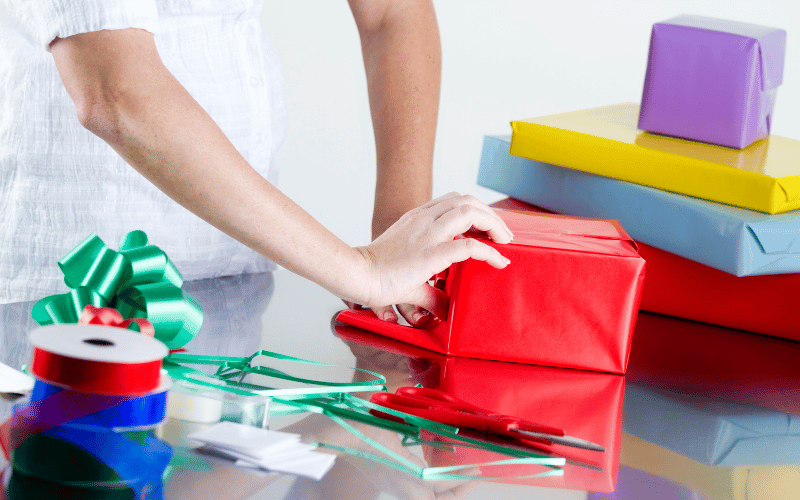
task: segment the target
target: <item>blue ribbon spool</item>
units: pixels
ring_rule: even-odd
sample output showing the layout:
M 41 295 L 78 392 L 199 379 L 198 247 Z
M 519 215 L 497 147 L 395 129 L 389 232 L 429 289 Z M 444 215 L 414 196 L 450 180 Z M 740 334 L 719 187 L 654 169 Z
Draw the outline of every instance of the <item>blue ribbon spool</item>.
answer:
M 61 500 L 163 500 L 163 485 L 160 479 L 156 482 L 148 484 L 141 488 L 139 497 L 134 490 L 126 486 L 78 487 L 56 483 L 43 479 L 13 472 L 10 477 L 7 490 L 9 499 L 46 499 L 57 498 Z
M 13 473 L 36 478 L 59 485 L 87 490 L 102 489 L 116 490 L 128 488 L 135 493 L 135 498 L 140 498 L 155 485 L 161 483 L 163 473 L 172 456 L 172 448 L 145 430 L 123 433 L 106 430 L 97 431 L 75 426 L 59 426 L 29 437 L 14 450 L 12 457 Z
M 139 397 L 109 396 L 70 390 L 36 379 L 29 403 L 16 406 L 11 428 L 12 442 L 16 441 L 11 458 L 17 489 L 56 492 L 60 491 L 84 494 L 91 498 L 97 491 L 112 498 L 156 499 L 161 497 L 162 476 L 172 456 L 172 447 L 143 429 L 151 428 L 163 421 L 166 415 L 167 392 L 171 385 L 171 379 L 162 373 L 162 382 L 157 390 Z
M 35 381 L 28 405 L 36 404 L 36 419 L 44 423 L 52 422 L 58 425 L 101 428 L 123 430 L 151 428 L 162 422 L 166 418 L 167 402 L 167 392 L 171 385 L 170 379 L 162 374 L 162 383 L 155 391 L 136 398 L 100 395 L 66 389 L 39 379 Z M 65 411 L 88 409 L 99 408 L 98 410 L 62 423 Z M 24 412 L 27 405 L 17 405 L 14 412 Z

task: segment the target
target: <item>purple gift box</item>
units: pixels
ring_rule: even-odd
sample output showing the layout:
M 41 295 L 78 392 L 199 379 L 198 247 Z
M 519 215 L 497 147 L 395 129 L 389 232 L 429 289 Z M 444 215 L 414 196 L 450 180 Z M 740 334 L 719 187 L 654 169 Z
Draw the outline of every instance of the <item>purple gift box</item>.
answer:
M 698 16 L 682 15 L 653 26 L 638 128 L 646 131 L 741 149 L 769 135 L 771 118 L 777 87 L 782 84 L 786 34 L 785 30 Z

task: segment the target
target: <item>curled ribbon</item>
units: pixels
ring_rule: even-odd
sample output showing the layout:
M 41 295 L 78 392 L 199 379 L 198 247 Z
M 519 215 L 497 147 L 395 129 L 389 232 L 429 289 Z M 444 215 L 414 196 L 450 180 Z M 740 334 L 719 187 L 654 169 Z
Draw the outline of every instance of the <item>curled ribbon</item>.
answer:
M 153 325 L 147 320 L 143 318 L 134 318 L 125 320 L 120 312 L 115 309 L 107 307 L 99 308 L 90 305 L 86 305 L 77 323 L 81 325 L 99 325 L 123 328 L 127 329 L 133 324 L 137 325 L 139 333 L 145 336 L 151 337 L 155 337 L 155 331 Z
M 161 341 L 170 349 L 177 349 L 189 342 L 199 331 L 203 319 L 202 308 L 191 295 L 181 290 L 183 279 L 178 270 L 161 249 L 149 243 L 145 232 L 136 230 L 126 234 L 120 242 L 119 251 L 113 251 L 95 234 L 91 235 L 57 263 L 63 272 L 65 282 L 72 290 L 68 293 L 44 297 L 33 306 L 32 316 L 42 326 L 54 323 L 77 323 L 86 306 L 97 308 L 111 307 L 116 309 L 124 319 L 144 318 L 152 325 L 155 338 Z

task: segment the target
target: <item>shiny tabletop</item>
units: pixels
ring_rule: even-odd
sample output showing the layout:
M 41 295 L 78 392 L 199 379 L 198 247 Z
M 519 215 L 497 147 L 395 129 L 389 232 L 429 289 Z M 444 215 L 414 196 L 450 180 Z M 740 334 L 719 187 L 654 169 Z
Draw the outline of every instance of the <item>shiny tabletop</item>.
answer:
M 739 331 L 645 313 L 639 313 L 627 376 L 444 356 L 333 322 L 343 302 L 319 287 L 282 269 L 276 272 L 187 282 L 183 287 L 201 303 L 206 317 L 199 335 L 186 346 L 188 353 L 247 356 L 260 349 L 341 366 L 335 374 L 320 369 L 317 374 L 347 380 L 363 376 L 350 367 L 370 369 L 387 377 L 387 390 L 415 384 L 442 390 L 473 404 L 563 428 L 568 434 L 600 443 L 607 452 L 573 450 L 562 477 L 519 478 L 541 470 L 541 465 L 477 466 L 467 470 L 468 475 L 500 477 L 496 479 L 429 481 L 353 454 L 339 454 L 332 469 L 319 481 L 288 475 L 250 471 L 213 457 L 204 457 L 208 470 L 174 467 L 164 487 L 164 498 L 285 499 L 347 498 L 354 499 L 422 498 L 641 499 L 800 499 L 800 344 Z M 423 467 L 481 464 L 504 457 L 486 450 L 432 443 L 405 447 L 399 434 L 362 424 L 357 427 L 366 437 Z M 30 361 L 32 350 L 26 334 L 37 326 L 30 316 L 31 302 L 0 305 L 0 361 L 17 369 Z M 370 452 L 370 446 L 320 414 L 271 415 L 269 428 L 296 431 L 309 440 Z M 169 418 L 156 434 L 188 455 L 196 445 L 185 437 L 202 426 Z M 11 415 L 12 403 L 0 400 L 0 423 Z M 10 470 L 0 454 L 0 468 L 7 483 Z

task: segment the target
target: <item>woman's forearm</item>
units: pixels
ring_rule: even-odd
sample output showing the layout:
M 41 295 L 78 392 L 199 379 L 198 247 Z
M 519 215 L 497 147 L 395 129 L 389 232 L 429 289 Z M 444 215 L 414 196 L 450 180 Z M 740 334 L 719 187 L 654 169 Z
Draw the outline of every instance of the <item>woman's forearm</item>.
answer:
M 160 62 L 151 33 L 141 30 L 128 29 L 83 34 L 54 42 L 51 48 L 59 72 L 67 90 L 75 102 L 83 125 L 108 143 L 135 169 L 173 199 L 211 224 L 290 270 L 308 278 L 346 299 L 362 303 L 368 300 L 363 282 L 364 256 L 358 251 L 345 244 L 256 172 L 239 153 L 212 119 Z
M 441 50 L 438 27 L 433 6 L 429 0 L 349 0 L 359 30 L 366 73 L 376 147 L 377 165 L 377 177 L 372 228 L 374 238 L 380 235 L 405 212 L 428 201 L 432 193 L 432 167 L 441 82 Z
M 50 46 L 62 81 L 76 105 L 80 122 L 116 150 L 129 164 L 174 200 L 216 227 L 288 269 L 314 281 L 345 300 L 376 307 L 406 302 L 443 315 L 447 300 L 426 282 L 430 277 L 455 262 L 475 257 L 501 269 L 509 262 L 497 250 L 474 239 L 457 238 L 472 227 L 484 231 L 497 242 L 507 243 L 512 236 L 498 216 L 475 198 L 452 193 L 405 214 L 380 237 L 365 247 L 350 248 L 262 177 L 243 158 L 212 119 L 161 63 L 152 34 L 135 28 L 81 34 L 54 41 Z

